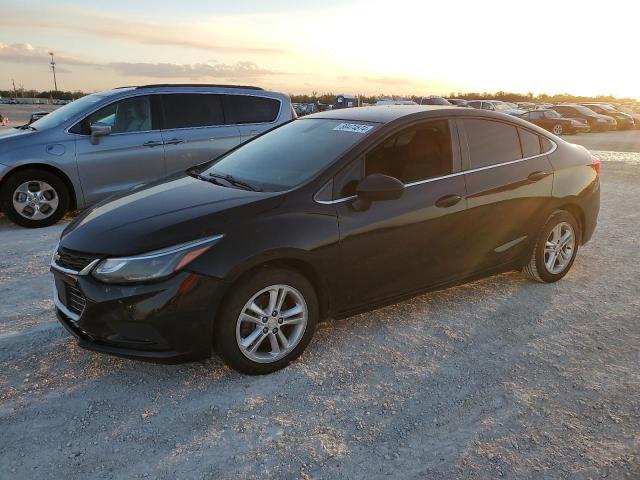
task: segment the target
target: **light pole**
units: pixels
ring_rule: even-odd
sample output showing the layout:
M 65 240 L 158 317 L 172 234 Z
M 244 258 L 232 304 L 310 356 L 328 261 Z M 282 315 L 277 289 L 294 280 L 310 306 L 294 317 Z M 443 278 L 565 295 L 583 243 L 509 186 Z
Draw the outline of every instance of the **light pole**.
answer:
M 14 98 L 17 98 L 17 92 L 15 84 L 15 80 L 13 78 L 11 79 L 12 81 L 14 92 Z
M 58 92 L 56 76 L 55 71 L 55 67 L 54 52 L 49 52 L 49 54 L 51 57 L 51 61 L 50 63 L 53 74 L 54 84 L 55 89 L 54 91 Z

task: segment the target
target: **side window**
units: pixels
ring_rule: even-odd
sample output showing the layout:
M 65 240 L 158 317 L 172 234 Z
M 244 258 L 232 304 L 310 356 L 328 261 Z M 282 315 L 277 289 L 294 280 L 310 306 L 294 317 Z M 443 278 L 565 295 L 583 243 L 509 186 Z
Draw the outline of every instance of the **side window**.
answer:
M 523 154 L 523 157 L 530 157 L 541 154 L 541 148 L 540 139 L 538 135 L 524 129 L 518 128 Z
M 224 125 L 221 100 L 219 95 L 205 94 L 195 94 L 168 94 L 162 95 L 162 102 L 164 114 L 164 128 L 168 129 L 183 128 L 191 128 Z
M 542 153 L 546 153 L 550 151 L 552 149 L 553 145 L 550 140 L 546 138 L 541 136 L 540 139 L 541 149 Z
M 452 157 L 451 138 L 448 120 L 437 120 L 423 123 L 406 129 L 388 139 L 365 155 L 365 175 L 379 173 L 395 177 L 404 183 L 408 183 L 441 176 L 452 173 Z
M 280 101 L 275 99 L 256 96 L 242 95 L 223 95 L 223 105 L 226 122 L 228 124 L 239 124 L 266 123 L 275 121 L 277 117 L 280 107 Z
M 148 96 L 140 96 L 119 101 L 111 104 L 95 112 L 87 117 L 70 129 L 70 132 L 86 135 L 90 135 L 90 126 L 98 122 L 110 125 L 112 129 L 112 133 L 130 133 L 148 131 L 152 130 L 152 123 L 150 99 Z
M 471 166 L 472 169 L 506 162 L 521 159 L 522 155 L 516 127 L 509 124 L 490 120 L 470 119 L 464 119 L 463 121 L 468 141 Z
M 493 110 L 495 109 L 493 105 L 491 103 L 487 102 L 482 102 L 482 109 L 489 110 Z
M 542 112 L 532 112 L 529 114 L 530 118 L 531 119 L 539 119 L 543 118 L 543 116 Z

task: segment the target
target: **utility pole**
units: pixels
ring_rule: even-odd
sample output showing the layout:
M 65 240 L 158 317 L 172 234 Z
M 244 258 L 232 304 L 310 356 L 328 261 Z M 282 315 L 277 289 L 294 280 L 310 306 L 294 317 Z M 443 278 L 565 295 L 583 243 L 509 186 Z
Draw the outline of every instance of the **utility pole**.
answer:
M 55 90 L 57 93 L 58 89 L 57 84 L 55 71 L 55 67 L 54 52 L 50 51 L 49 54 L 51 57 L 51 61 L 50 63 L 53 74 L 54 84 Z
M 17 98 L 17 92 L 15 84 L 15 80 L 13 78 L 11 79 L 12 81 L 14 92 L 14 98 Z

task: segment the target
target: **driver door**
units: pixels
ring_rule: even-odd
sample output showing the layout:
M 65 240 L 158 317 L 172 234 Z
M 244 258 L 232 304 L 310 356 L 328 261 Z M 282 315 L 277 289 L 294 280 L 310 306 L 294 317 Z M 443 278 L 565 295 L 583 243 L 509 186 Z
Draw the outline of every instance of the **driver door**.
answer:
M 341 290 L 344 304 L 355 307 L 381 303 L 386 299 L 422 290 L 426 287 L 444 282 L 460 274 L 465 268 L 461 263 L 464 234 L 463 218 L 466 208 L 466 189 L 463 175 L 450 175 L 460 171 L 460 159 L 457 135 L 451 135 L 456 127 L 446 119 L 418 123 L 390 136 L 338 174 L 334 180 L 334 198 L 349 198 L 355 195 L 355 186 L 361 178 L 376 172 L 394 177 L 405 183 L 405 188 L 401 197 L 395 200 L 375 201 L 364 207 L 351 200 L 336 202 L 340 233 L 340 247 L 343 269 Z
M 146 95 L 127 98 L 115 102 L 91 114 L 70 130 L 73 133 L 79 133 L 76 143 L 76 157 L 80 179 L 86 204 L 93 204 L 115 193 L 162 177 L 166 175 L 163 139 L 154 114 L 153 96 Z M 98 144 L 91 143 L 90 126 L 98 121 L 111 126 L 111 133 L 98 139 Z

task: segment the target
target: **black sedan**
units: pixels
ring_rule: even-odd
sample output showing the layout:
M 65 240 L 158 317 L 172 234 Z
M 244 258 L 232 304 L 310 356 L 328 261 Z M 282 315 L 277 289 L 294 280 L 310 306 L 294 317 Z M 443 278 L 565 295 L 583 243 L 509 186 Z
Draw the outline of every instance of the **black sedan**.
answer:
M 607 116 L 615 119 L 617 123 L 617 129 L 622 130 L 633 129 L 635 124 L 633 116 L 629 114 L 617 110 L 613 107 L 605 104 L 583 103 L 583 105 L 599 114 Z
M 370 107 L 312 114 L 267 132 L 212 161 L 166 179 L 137 188 L 85 211 L 64 230 L 50 266 L 55 280 L 54 302 L 60 322 L 88 349 L 136 358 L 172 361 L 208 357 L 214 349 L 233 369 L 252 374 L 274 372 L 300 355 L 308 345 L 321 318 L 341 318 L 428 291 L 506 271 L 521 270 L 538 282 L 556 282 L 569 272 L 579 248 L 590 239 L 596 226 L 600 200 L 599 160 L 582 147 L 572 145 L 523 120 L 491 112 L 448 107 L 392 106 L 384 108 Z
M 568 118 L 584 120 L 588 123 L 591 131 L 606 131 L 615 130 L 617 127 L 617 121 L 612 117 L 599 114 L 583 105 L 575 104 L 563 104 L 554 106 L 551 108 L 564 117 Z
M 534 110 L 524 113 L 520 117 L 549 131 L 557 135 L 568 134 L 572 134 L 580 132 L 590 132 L 590 127 L 586 120 L 578 119 L 565 118 L 554 110 L 548 109 Z

